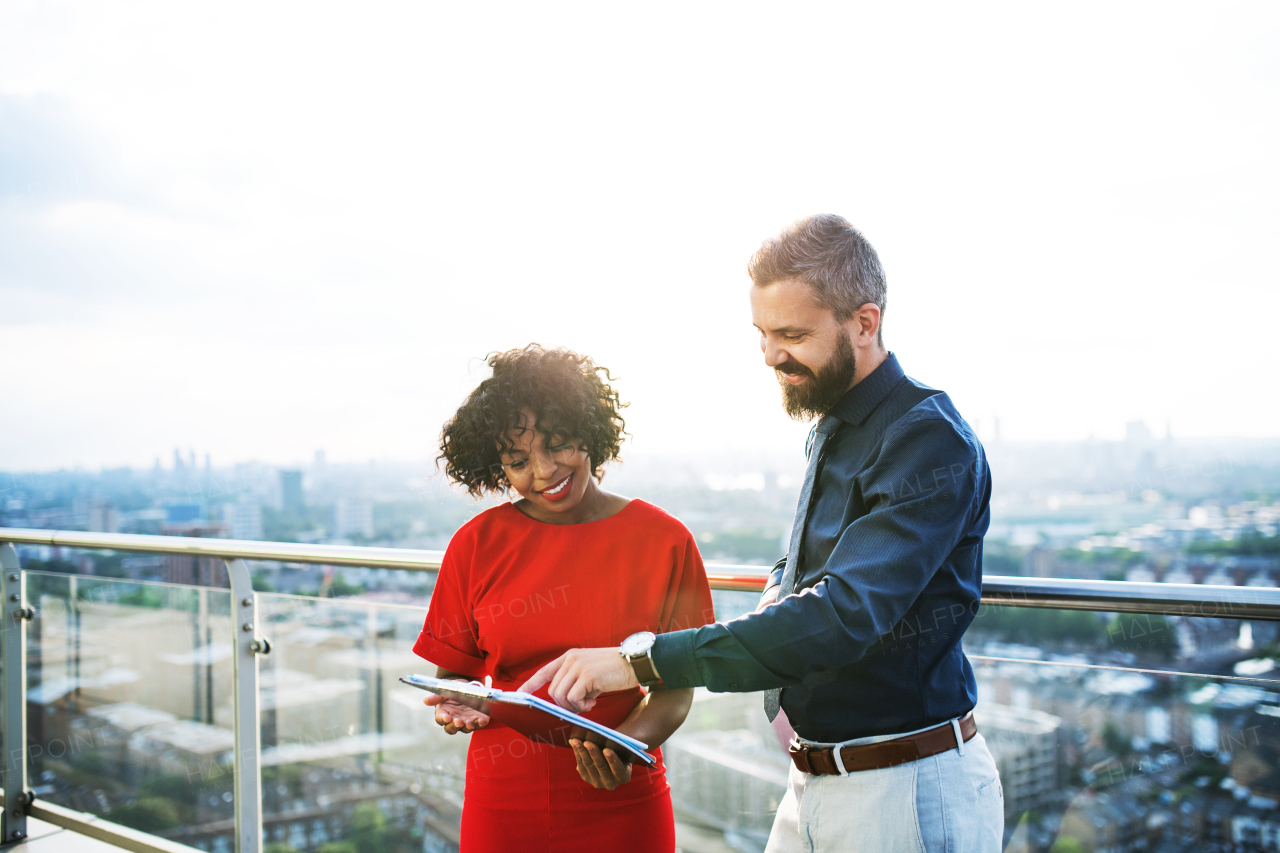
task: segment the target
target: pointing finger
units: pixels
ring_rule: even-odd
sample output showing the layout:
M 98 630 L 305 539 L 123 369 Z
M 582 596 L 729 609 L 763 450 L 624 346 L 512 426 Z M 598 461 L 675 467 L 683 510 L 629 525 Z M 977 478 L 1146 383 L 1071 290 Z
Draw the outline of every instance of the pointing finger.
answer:
M 533 693 L 551 681 L 560 669 L 564 659 L 564 655 L 540 668 L 535 674 L 519 687 L 517 692 Z

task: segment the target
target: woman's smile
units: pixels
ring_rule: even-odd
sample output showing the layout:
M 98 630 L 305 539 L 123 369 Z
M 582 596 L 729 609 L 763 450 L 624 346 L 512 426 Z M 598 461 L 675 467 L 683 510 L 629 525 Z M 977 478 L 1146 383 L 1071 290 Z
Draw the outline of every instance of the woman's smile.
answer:
M 552 486 L 537 493 L 545 499 L 551 501 L 559 501 L 570 493 L 574 475 L 570 474 Z

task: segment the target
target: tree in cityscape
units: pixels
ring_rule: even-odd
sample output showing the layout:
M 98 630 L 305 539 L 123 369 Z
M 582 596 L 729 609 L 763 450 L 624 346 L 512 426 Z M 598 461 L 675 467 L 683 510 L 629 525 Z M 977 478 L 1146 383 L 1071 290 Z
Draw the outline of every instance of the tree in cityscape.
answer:
M 387 816 L 375 803 L 364 802 L 355 807 L 352 822 L 352 833 L 350 841 L 354 843 L 357 853 L 382 853 L 388 846 Z
M 1169 661 L 1175 657 L 1178 647 L 1177 637 L 1172 624 L 1165 617 L 1140 614 L 1119 614 L 1113 618 L 1106 628 L 1106 635 L 1109 643 L 1118 650 L 1141 655 L 1152 656 Z
M 1050 853 L 1092 853 L 1082 842 L 1075 838 L 1070 836 L 1063 836 L 1056 839 L 1050 848 Z
M 1131 739 L 1123 733 L 1113 721 L 1108 720 L 1104 724 L 1102 732 L 1103 741 L 1107 749 L 1118 757 L 1123 757 L 1131 753 L 1133 748 Z

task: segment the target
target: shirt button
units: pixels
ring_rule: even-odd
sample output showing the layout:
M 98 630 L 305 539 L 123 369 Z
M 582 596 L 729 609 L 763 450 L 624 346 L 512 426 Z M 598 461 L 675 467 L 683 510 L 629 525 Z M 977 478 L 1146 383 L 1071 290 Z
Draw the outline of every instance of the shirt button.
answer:
M 732 682 L 728 685 L 731 691 L 736 691 L 738 688 L 738 683 L 734 682 Z

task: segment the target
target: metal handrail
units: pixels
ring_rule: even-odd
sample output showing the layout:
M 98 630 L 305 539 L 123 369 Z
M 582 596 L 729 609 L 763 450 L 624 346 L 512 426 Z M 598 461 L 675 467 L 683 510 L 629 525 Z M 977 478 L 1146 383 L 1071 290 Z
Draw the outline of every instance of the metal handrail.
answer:
M 1160 615 L 1191 616 L 1280 621 L 1280 589 L 1196 584 L 1174 584 L 986 575 L 983 579 L 982 606 L 1011 606 Z M 0 542 L 88 549 L 100 549 L 199 556 L 228 560 L 241 559 L 341 566 L 370 567 L 429 572 L 439 570 L 443 551 L 376 547 L 301 544 L 203 538 L 27 529 L 0 528 Z M 712 589 L 761 592 L 766 582 L 767 567 L 709 563 L 705 566 Z
M 88 549 L 101 549 L 207 557 L 221 559 L 265 560 L 295 563 L 388 568 L 415 571 L 434 571 L 439 569 L 444 552 L 431 550 L 283 543 L 176 536 L 168 536 L 31 529 L 0 528 L 0 542 Z

